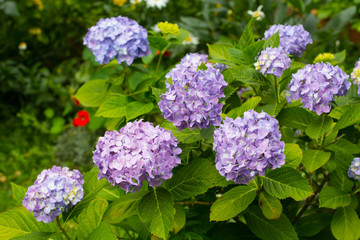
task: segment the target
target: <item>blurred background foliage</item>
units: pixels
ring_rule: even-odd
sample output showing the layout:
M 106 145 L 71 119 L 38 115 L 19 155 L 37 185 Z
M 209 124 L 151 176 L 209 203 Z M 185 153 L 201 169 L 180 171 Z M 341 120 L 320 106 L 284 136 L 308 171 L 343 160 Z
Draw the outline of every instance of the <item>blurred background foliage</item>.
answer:
M 119 72 L 119 64 L 104 68 L 95 62 L 91 54 L 81 43 L 88 29 L 101 18 L 121 15 L 134 19 L 149 30 L 159 21 L 170 21 L 191 32 L 192 36 L 199 39 L 198 44 L 182 45 L 169 49 L 164 66 L 169 67 L 175 64 L 187 52 L 200 52 L 207 53 L 207 43 L 224 42 L 232 42 L 237 40 L 251 17 L 246 11 L 256 9 L 262 4 L 266 19 L 256 22 L 254 30 L 257 38 L 261 38 L 265 30 L 272 24 L 303 24 L 305 29 L 311 33 L 314 44 L 309 46 L 301 61 L 310 64 L 319 53 L 327 52 L 336 53 L 346 48 L 345 72 L 349 73 L 359 57 L 360 35 L 360 0 L 291 0 L 287 1 L 277 0 L 195 0 L 169 1 L 165 9 L 147 8 L 144 2 L 133 1 L 55 0 L 0 0 L 0 79 L 1 83 L 0 94 L 1 125 L 0 130 L 0 204 L 0 213 L 12 207 L 10 181 L 25 186 L 31 185 L 39 172 L 55 164 L 78 169 L 82 171 L 89 170 L 92 165 L 92 152 L 97 137 L 103 134 L 107 127 L 114 125 L 112 121 L 93 116 L 96 109 L 79 106 L 73 96 L 78 88 L 84 83 L 94 79 L 106 79 L 113 74 Z M 73 127 L 72 122 L 78 110 L 86 109 L 90 114 L 90 123 L 83 127 Z M 138 68 L 146 71 L 146 64 L 137 59 Z M 156 49 L 153 48 L 151 58 L 156 58 Z

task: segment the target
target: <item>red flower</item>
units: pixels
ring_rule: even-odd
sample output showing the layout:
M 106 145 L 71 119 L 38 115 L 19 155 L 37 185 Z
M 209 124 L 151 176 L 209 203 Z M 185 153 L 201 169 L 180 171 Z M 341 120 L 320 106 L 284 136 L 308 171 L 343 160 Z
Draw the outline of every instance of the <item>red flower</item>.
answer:
M 88 124 L 90 120 L 89 113 L 87 111 L 83 110 L 82 110 L 77 113 L 77 117 L 73 119 L 73 126 L 78 127 L 78 126 L 82 127 Z
M 166 50 L 164 53 L 165 58 L 166 57 L 170 57 L 170 51 Z

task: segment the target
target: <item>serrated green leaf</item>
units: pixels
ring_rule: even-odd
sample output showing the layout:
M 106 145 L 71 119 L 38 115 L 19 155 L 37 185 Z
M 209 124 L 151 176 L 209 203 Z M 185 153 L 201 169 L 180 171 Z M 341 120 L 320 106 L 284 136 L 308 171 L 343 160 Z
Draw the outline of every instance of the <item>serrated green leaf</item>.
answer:
M 147 103 L 139 102 L 135 101 L 137 102 L 132 102 L 127 105 L 126 108 L 126 117 L 127 121 L 128 121 L 150 112 L 153 108 L 154 107 L 153 103 Z
M 249 57 L 244 51 L 234 48 L 229 48 L 228 50 L 231 55 L 233 58 L 235 63 L 239 64 L 240 65 L 250 65 L 253 61 L 253 60 L 249 58 Z
M 201 194 L 207 191 L 212 186 L 215 179 L 217 170 L 213 164 L 209 161 L 205 159 L 196 159 L 189 164 L 183 167 L 172 176 L 172 178 L 164 182 L 166 188 L 171 192 L 173 196 L 175 201 L 179 201 L 185 199 Z
M 290 197 L 297 201 L 307 198 L 313 194 L 312 189 L 308 183 L 306 179 L 303 178 L 299 172 L 292 168 L 286 167 L 282 167 L 268 172 L 265 176 L 261 176 L 264 183 L 264 187 L 267 192 L 273 196 L 278 198 L 283 199 Z
M 255 198 L 257 189 L 250 186 L 240 186 L 233 188 L 224 194 L 221 198 L 217 199 L 211 207 L 210 211 L 210 221 L 224 221 L 232 218 L 247 208 Z
M 263 46 L 265 43 L 265 41 L 263 40 L 259 40 L 249 46 L 246 47 L 243 51 L 248 55 L 250 59 L 254 59 L 253 62 L 255 62 L 255 59 L 258 54 L 263 47 Z
M 224 79 L 229 83 L 231 83 L 235 81 L 239 81 L 247 84 L 254 85 L 268 85 L 269 81 L 259 72 L 252 68 L 247 66 L 237 66 L 226 69 L 223 73 Z
M 163 239 L 167 239 L 175 211 L 173 199 L 171 194 L 166 190 L 161 188 L 157 188 L 150 192 L 145 195 L 141 200 L 138 207 L 140 217 L 147 225 L 151 233 Z
M 252 26 L 255 19 L 253 17 L 248 23 L 243 32 L 237 45 L 240 50 L 244 49 L 254 43 L 254 36 Z
M 127 105 L 129 101 L 127 97 L 125 96 L 117 96 L 106 99 L 97 111 L 96 110 L 95 116 L 103 117 L 108 118 L 116 118 L 125 117 L 126 115 L 126 105 Z
M 306 110 L 302 108 L 298 107 L 292 107 L 290 108 L 285 108 L 278 114 L 277 118 L 281 126 L 284 126 L 292 128 L 298 128 L 304 130 L 311 124 L 314 120 L 313 114 Z
M 340 169 L 336 169 L 334 172 L 330 173 L 330 177 L 331 185 L 337 188 L 343 192 L 348 193 L 350 192 L 354 184 L 354 182 L 349 179 L 346 171 L 341 171 Z
M 87 239 L 88 240 L 118 240 L 112 232 L 112 230 L 110 224 L 104 221 L 100 223 L 100 225 L 92 232 L 91 232 Z
M 358 240 L 360 237 L 360 221 L 358 216 L 355 210 L 350 207 L 342 207 L 337 209 L 332 219 L 331 226 L 331 228 L 332 232 L 336 239 L 341 240 Z
M 295 223 L 294 227 L 299 236 L 305 237 L 309 237 L 314 236 L 320 232 L 323 229 L 330 224 L 332 215 L 331 214 L 319 213 L 315 213 L 317 214 L 313 214 L 302 217 Z
M 311 172 L 313 172 L 322 166 L 330 159 L 331 153 L 318 150 L 314 150 L 310 149 L 309 150 L 305 150 L 303 154 L 303 159 L 302 161 L 305 168 Z
M 261 99 L 262 98 L 257 96 L 249 99 L 240 106 L 241 107 L 235 108 L 229 111 L 226 115 L 228 117 L 235 119 L 238 117 L 242 117 L 245 112 L 249 110 L 253 109 L 260 103 Z
M 101 105 L 105 99 L 107 93 L 108 85 L 106 80 L 98 79 L 96 80 L 92 80 L 86 83 L 79 88 L 75 96 L 74 97 L 78 100 L 79 100 L 82 105 L 89 107 L 97 107 Z
M 185 225 L 186 221 L 186 215 L 183 206 L 179 204 L 175 204 L 174 206 L 176 211 L 174 216 L 172 224 L 172 228 L 176 235 Z
M 76 233 L 77 233 L 77 238 L 80 239 L 86 239 L 90 233 L 96 229 L 99 225 L 102 219 L 103 215 L 108 207 L 108 203 L 106 200 L 102 199 L 95 199 L 90 202 L 88 206 L 85 210 L 80 213 L 78 220 L 79 226 Z
M 207 142 L 209 143 L 213 143 L 214 139 L 213 136 L 215 128 L 214 126 L 210 126 L 209 128 L 203 128 L 200 130 L 200 134 L 203 139 Z
M 12 191 L 12 195 L 16 202 L 20 205 L 22 205 L 22 202 L 24 198 L 26 195 L 27 189 L 24 187 L 16 184 L 12 182 L 11 183 Z
M 291 223 L 285 214 L 281 214 L 280 218 L 275 220 L 271 220 L 264 217 L 261 211 L 258 207 L 253 206 L 249 208 L 249 209 L 245 215 L 245 219 L 251 231 L 258 237 L 264 240 L 297 240 L 298 237 Z
M 342 138 L 333 143 L 325 148 L 325 149 L 330 150 L 336 152 L 344 151 L 352 154 L 356 154 L 360 153 L 360 149 L 359 145 L 351 143 L 349 140 Z
M 60 235 L 60 233 L 55 233 L 49 232 L 51 233 L 45 232 L 33 232 L 31 233 L 30 233 L 23 235 L 19 237 L 11 238 L 11 240 L 41 240 L 64 239 L 61 237 L 55 235 Z
M 261 192 L 259 198 L 259 206 L 261 209 L 264 216 L 269 219 L 279 219 L 282 213 L 282 205 L 280 201 L 276 198 L 272 196 L 266 192 Z
M 176 127 L 171 123 L 167 121 L 166 121 L 160 126 L 163 127 L 163 128 L 171 131 L 176 139 L 180 142 L 185 143 L 191 143 L 199 141 L 203 138 L 202 137 L 199 129 L 195 129 L 191 130 L 187 128 L 182 130 L 183 131 L 178 131 L 177 127 Z
M 229 54 L 228 48 L 232 48 L 233 46 L 229 44 L 214 44 L 212 45 L 208 44 L 209 54 L 209 55 L 212 59 L 219 60 L 225 60 L 225 61 L 230 63 L 230 64 L 235 61 L 234 60 L 230 53 Z
M 336 119 L 340 119 L 343 115 L 343 114 L 354 106 L 355 105 L 349 104 L 344 104 L 346 105 L 342 105 L 337 107 L 333 109 L 332 110 L 329 114 L 328 116 Z
M 345 128 L 354 124 L 360 121 L 360 104 L 356 104 L 358 105 L 354 105 L 344 113 L 336 124 L 333 130 L 334 131 L 336 131 Z
M 338 64 L 340 64 L 344 62 L 346 58 L 346 50 L 344 50 L 340 52 L 334 54 L 334 60 L 338 62 Z
M 285 102 L 280 102 L 282 103 L 265 104 L 267 105 L 261 106 L 256 108 L 257 111 L 261 111 L 261 110 L 267 113 L 271 116 L 272 116 L 276 117 L 280 112 L 284 106 L 285 104 Z
M 278 32 L 277 32 L 271 36 L 268 40 L 266 40 L 263 46 L 263 49 L 265 49 L 269 47 L 271 47 L 275 48 L 279 47 L 280 42 L 280 38 Z
M 110 201 L 114 201 L 119 199 L 121 195 L 122 196 L 125 195 L 125 191 L 121 189 L 117 186 L 107 186 L 109 187 L 104 187 L 104 188 L 100 190 L 96 197 L 97 198 L 104 199 Z
M 310 137 L 316 140 L 317 140 L 324 134 L 329 130 L 332 125 L 333 121 L 332 119 L 324 114 L 322 114 L 313 122 L 306 128 L 305 133 Z
M 303 154 L 301 149 L 298 144 L 292 143 L 286 143 L 285 146 L 284 154 L 285 156 L 285 164 L 284 166 L 288 167 L 297 168 L 298 164 L 299 165 L 303 158 Z
M 324 186 L 319 195 L 319 207 L 323 207 L 335 209 L 339 207 L 345 207 L 351 204 L 351 200 L 352 202 L 351 195 L 342 192 L 334 187 L 328 186 Z

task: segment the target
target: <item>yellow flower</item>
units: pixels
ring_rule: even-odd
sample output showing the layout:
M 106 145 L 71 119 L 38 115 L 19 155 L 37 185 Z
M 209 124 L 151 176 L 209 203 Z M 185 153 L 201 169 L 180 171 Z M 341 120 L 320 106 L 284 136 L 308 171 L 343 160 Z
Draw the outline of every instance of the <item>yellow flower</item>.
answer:
M 320 53 L 315 59 L 313 63 L 325 62 L 334 60 L 335 56 L 331 53 Z
M 220 4 L 216 4 L 217 9 L 218 8 L 221 8 L 223 6 Z
M 43 10 L 43 4 L 42 0 L 31 0 L 32 3 L 37 6 L 38 10 L 41 10 L 39 11 Z
M 179 35 L 180 31 L 178 25 L 176 24 L 168 23 L 167 21 L 165 22 L 159 22 L 157 25 L 163 35 L 164 35 L 168 34 Z
M 26 42 L 21 42 L 18 46 L 19 50 L 26 50 L 27 49 L 27 45 Z
M 113 0 L 113 3 L 118 6 L 121 7 L 126 3 L 126 0 Z
M 30 28 L 29 30 L 29 34 L 34 35 L 39 35 L 37 36 L 41 35 L 42 31 L 39 27 L 34 27 L 36 28 Z

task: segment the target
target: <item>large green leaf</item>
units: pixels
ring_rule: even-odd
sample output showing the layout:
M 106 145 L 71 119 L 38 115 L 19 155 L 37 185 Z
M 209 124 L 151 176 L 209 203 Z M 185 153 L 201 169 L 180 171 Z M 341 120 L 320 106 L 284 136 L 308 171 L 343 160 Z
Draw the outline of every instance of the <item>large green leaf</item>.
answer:
M 117 240 L 117 239 L 112 232 L 112 230 L 110 224 L 104 221 L 100 223 L 100 224 L 94 231 L 90 233 L 87 239 L 88 240 Z
M 329 31 L 331 34 L 335 35 L 341 32 L 348 23 L 349 23 L 356 12 L 356 6 L 350 6 L 349 8 L 345 8 L 347 9 L 341 11 L 337 14 L 331 18 L 331 19 L 326 25 L 324 29 L 325 31 Z
M 261 211 L 258 207 L 253 206 L 249 208 L 249 209 L 245 215 L 245 219 L 251 231 L 258 237 L 264 240 L 297 240 L 298 237 L 291 223 L 285 214 L 281 214 L 280 218 L 275 220 L 271 220 L 264 217 Z
M 12 191 L 12 195 L 16 202 L 20 205 L 22 205 L 22 202 L 26 194 L 27 190 L 26 188 L 16 184 L 12 182 L 11 183 Z
M 264 216 L 269 219 L 279 219 L 282 213 L 282 205 L 280 201 L 276 198 L 272 196 L 266 192 L 261 192 L 259 198 L 259 205 L 261 209 Z
M 336 239 L 341 240 L 358 240 L 360 237 L 360 221 L 358 216 L 355 210 L 350 207 L 341 207 L 336 210 L 336 211 L 332 219 L 331 226 L 331 228 L 332 232 Z
M 278 32 L 274 34 L 267 40 L 266 40 L 263 46 L 263 49 L 265 49 L 269 47 L 271 47 L 275 48 L 279 47 L 280 42 L 280 38 Z
M 308 149 L 310 150 L 305 150 L 303 154 L 303 159 L 302 161 L 305 168 L 311 172 L 315 171 L 316 170 L 322 166 L 330 159 L 331 153 L 318 150 Z
M 350 194 L 343 193 L 343 192 L 334 187 L 328 186 L 324 186 L 319 195 L 319 207 L 323 207 L 335 209 L 339 207 L 344 207 L 349 206 L 352 200 Z
M 185 199 L 187 199 L 205 192 L 212 186 L 216 176 L 217 171 L 214 165 L 209 161 L 205 159 L 196 159 L 189 164 L 185 166 L 175 173 L 172 178 L 168 180 L 164 183 L 167 189 L 173 194 L 174 200 L 179 201 Z
M 96 80 L 92 80 L 86 83 L 79 88 L 75 96 L 75 98 L 79 100 L 82 105 L 89 107 L 97 107 L 101 105 L 105 99 L 107 93 L 108 85 L 106 80 L 103 80 L 100 79 Z
M 289 197 L 293 198 L 294 200 L 299 201 L 312 195 L 312 189 L 308 183 L 306 179 L 303 178 L 299 172 L 292 168 L 286 167 L 281 167 L 283 168 L 276 169 L 268 172 L 265 176 L 260 176 L 263 180 L 265 190 L 270 194 L 275 197 L 282 199 Z
M 358 105 L 355 105 L 349 109 L 344 113 L 336 124 L 333 130 L 334 131 L 342 129 L 352 125 L 360 121 L 360 104 L 356 104 Z
M 255 19 L 253 17 L 248 23 L 243 32 L 237 45 L 240 50 L 244 49 L 249 46 L 253 44 L 254 42 L 254 36 L 252 26 Z
M 210 221 L 224 221 L 232 218 L 247 208 L 255 198 L 257 189 L 251 186 L 240 186 L 233 188 L 224 194 L 221 198 L 217 199 L 213 205 L 211 206 Z
M 78 220 L 79 226 L 77 230 L 77 235 L 78 239 L 86 239 L 90 233 L 96 229 L 99 225 L 102 219 L 103 215 L 108 207 L 108 203 L 106 200 L 102 199 L 95 199 L 90 202 L 88 206 L 85 210 L 80 213 Z
M 146 103 L 135 101 L 137 102 L 132 102 L 127 105 L 126 108 L 126 117 L 127 121 L 131 120 L 137 117 L 145 114 L 150 112 L 153 108 L 154 107 L 153 103 Z
M 175 234 L 179 232 L 185 225 L 186 221 L 186 215 L 183 206 L 179 204 L 175 204 L 174 206 L 176 211 L 174 216 L 172 224 L 172 228 L 175 233 Z
M 178 128 L 174 126 L 171 122 L 166 121 L 160 126 L 168 130 L 170 130 L 178 141 L 184 143 L 191 143 L 199 141 L 203 138 L 202 137 L 199 129 L 195 129 L 191 130 L 187 128 L 182 130 L 183 131 L 178 131 Z
M 240 65 L 250 65 L 253 61 L 253 60 L 249 58 L 249 57 L 244 51 L 234 48 L 229 48 L 228 50 L 231 55 L 236 63 Z
M 303 12 L 304 9 L 304 5 L 303 0 L 289 0 L 289 4 L 290 2 L 294 7 L 298 8 L 300 12 Z
M 305 133 L 310 137 L 316 140 L 317 140 L 325 133 L 329 130 L 333 122 L 332 119 L 324 114 L 322 114 L 313 122 L 306 128 Z
M 340 152 L 344 151 L 352 154 L 356 154 L 360 153 L 360 149 L 359 145 L 353 143 L 348 140 L 347 140 L 343 138 L 340 139 L 334 143 L 326 147 L 326 149 L 336 152 Z
M 262 49 L 265 42 L 264 40 L 259 40 L 249 46 L 246 47 L 243 51 L 248 55 L 250 59 L 254 59 L 253 62 L 255 62 L 255 59 L 261 49 Z
M 210 57 L 215 60 L 222 60 L 226 63 L 231 65 L 232 63 L 233 65 L 234 60 L 228 49 L 233 47 L 232 45 L 228 44 L 214 44 L 212 45 L 208 44 L 209 52 Z
M 170 193 L 166 190 L 161 188 L 157 188 L 150 192 L 145 195 L 140 202 L 138 208 L 140 217 L 147 225 L 151 233 L 163 239 L 167 239 L 167 238 L 175 211 L 173 199 Z
M 354 182 L 349 179 L 346 171 L 343 171 L 339 169 L 336 169 L 334 172 L 330 173 L 330 177 L 331 185 L 335 187 L 343 192 L 347 193 L 350 192 L 354 184 Z
M 346 105 L 342 105 L 335 108 L 331 110 L 331 111 L 328 116 L 333 118 L 335 119 L 339 119 L 343 116 L 345 112 L 352 108 L 355 105 L 351 104 L 344 104 Z
M 247 84 L 256 85 L 265 85 L 269 84 L 269 82 L 261 73 L 250 67 L 246 66 L 234 66 L 236 67 L 229 68 L 223 72 L 224 78 L 228 83 L 231 83 L 235 81 L 239 81 Z
M 299 236 L 308 237 L 314 236 L 317 234 L 328 225 L 330 224 L 332 215 L 330 214 L 320 213 L 317 213 L 309 215 L 300 218 L 294 225 L 295 229 Z
M 114 118 L 125 117 L 126 115 L 126 106 L 129 102 L 127 97 L 125 96 L 116 96 L 106 99 L 104 102 L 96 112 L 95 116 L 100 116 L 108 118 Z
M 262 98 L 257 96 L 249 99 L 245 102 L 239 107 L 233 109 L 229 111 L 226 115 L 228 117 L 235 119 L 238 117 L 242 117 L 244 113 L 245 112 L 249 110 L 253 109 L 260 103 L 261 99 Z
M 267 104 L 262 106 L 258 106 L 256 109 L 257 111 L 261 111 L 261 110 L 267 113 L 271 116 L 272 116 L 276 117 L 280 112 L 284 106 L 285 105 L 285 101 L 279 103 L 275 103 Z
M 313 114 L 306 110 L 302 108 L 298 107 L 293 107 L 289 108 L 285 108 L 278 114 L 277 119 L 278 119 L 281 126 L 284 126 L 292 128 L 298 128 L 304 130 L 311 124 L 314 120 Z
M 285 143 L 285 148 L 284 152 L 285 158 L 285 166 L 295 168 L 299 165 L 303 158 L 303 154 L 298 144 L 292 143 Z

